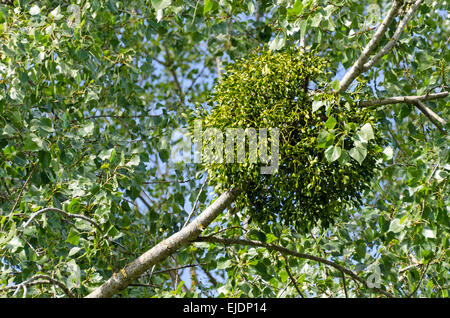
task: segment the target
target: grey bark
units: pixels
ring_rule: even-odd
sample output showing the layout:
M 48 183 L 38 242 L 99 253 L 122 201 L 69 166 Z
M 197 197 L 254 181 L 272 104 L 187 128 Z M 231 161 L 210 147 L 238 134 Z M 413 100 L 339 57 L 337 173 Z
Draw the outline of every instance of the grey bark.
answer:
M 391 97 L 383 99 L 378 99 L 367 101 L 363 101 L 359 102 L 359 106 L 364 107 L 379 106 L 391 104 L 404 103 L 415 103 L 419 101 L 424 101 L 443 98 L 447 97 L 449 93 L 447 92 L 442 92 L 438 93 L 430 94 L 415 96 L 401 96 Z
M 423 0 L 416 0 L 411 6 L 403 18 L 399 23 L 393 36 L 385 46 L 369 60 L 370 55 L 374 51 L 386 32 L 389 26 L 397 14 L 402 4 L 402 1 L 394 0 L 392 6 L 384 20 L 375 33 L 373 37 L 366 46 L 358 59 L 350 69 L 344 76 L 340 83 L 339 91 L 345 91 L 357 76 L 373 67 L 376 63 L 392 49 L 399 39 L 401 34 L 415 12 L 423 2 Z
M 430 94 L 415 96 L 401 96 L 393 97 L 382 99 L 378 99 L 370 101 L 363 101 L 359 102 L 359 106 L 364 107 L 382 106 L 385 105 L 401 103 L 407 103 L 415 105 L 442 133 L 447 134 L 443 127 L 446 126 L 447 122 L 437 114 L 425 105 L 424 101 L 438 99 L 447 97 L 450 94 L 447 92 L 440 92 L 438 93 Z
M 391 8 L 388 12 L 385 18 L 374 34 L 374 35 L 362 52 L 360 56 L 354 64 L 350 69 L 344 76 L 340 83 L 339 91 L 345 91 L 350 85 L 357 76 L 361 74 L 364 70 L 364 65 L 368 60 L 370 55 L 376 48 L 379 43 L 383 37 L 386 31 L 394 19 L 401 5 L 401 1 L 395 0 L 392 4 Z
M 143 274 L 147 270 L 176 251 L 183 246 L 187 245 L 198 237 L 204 229 L 224 210 L 232 203 L 236 195 L 236 191 L 232 190 L 228 190 L 219 197 L 194 220 L 181 230 L 155 246 L 140 256 L 135 260 L 123 268 L 120 272 L 115 274 L 103 284 L 85 298 L 107 298 L 112 296 L 121 290 L 125 288 L 132 282 Z

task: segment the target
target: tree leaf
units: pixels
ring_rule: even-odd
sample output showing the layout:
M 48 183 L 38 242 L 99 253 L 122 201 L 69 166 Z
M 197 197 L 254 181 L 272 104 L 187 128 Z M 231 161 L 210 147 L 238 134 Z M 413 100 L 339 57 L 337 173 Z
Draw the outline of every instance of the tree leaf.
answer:
M 158 10 L 162 10 L 170 6 L 172 2 L 172 0 L 151 0 L 152 5 L 154 9 L 158 11 Z
M 325 125 L 329 130 L 330 128 L 330 130 L 334 128 L 337 122 L 335 118 L 332 115 L 331 118 L 330 116 L 326 122 L 325 121 Z
M 273 51 L 275 50 L 279 50 L 284 47 L 286 40 L 284 37 L 280 37 L 278 34 L 274 39 L 269 42 L 269 49 Z
M 425 238 L 434 238 L 432 239 L 436 238 L 436 234 L 435 231 L 434 231 L 430 229 L 423 229 L 422 233 Z
M 40 10 L 41 11 L 39 6 L 37 5 L 33 5 L 30 9 L 30 11 L 29 11 L 31 15 L 34 15 L 32 16 L 40 14 Z
M 95 126 L 93 121 L 91 121 L 79 129 L 79 134 L 83 137 L 87 137 L 92 135 L 94 131 Z
M 296 0 L 292 8 L 288 8 L 287 11 L 288 16 L 295 16 L 300 14 L 303 10 L 303 5 L 302 0 Z
M 203 13 L 205 14 L 212 10 L 215 7 L 217 7 L 217 3 L 215 1 L 211 0 L 205 0 L 204 5 L 204 9 Z
M 320 108 L 325 105 L 325 102 L 320 100 L 314 100 L 312 103 L 312 110 L 313 114 L 315 112 Z
M 72 248 L 69 252 L 68 257 L 70 257 L 76 254 L 81 250 L 83 249 L 81 248 L 76 246 Z
M 367 150 L 362 144 L 359 145 L 354 147 L 349 151 L 349 155 L 357 161 L 358 161 L 359 164 L 362 164 L 367 155 Z
M 24 245 L 23 241 L 18 237 L 16 236 L 14 236 L 6 245 L 7 248 L 11 250 L 11 252 L 15 253 L 17 249 L 23 247 Z
M 170 156 L 170 154 L 168 150 L 166 149 L 162 149 L 160 150 L 159 151 L 159 156 L 162 162 L 167 162 Z
M 114 148 L 109 148 L 111 149 L 105 149 L 101 151 L 98 155 L 98 159 L 99 158 L 102 160 L 106 160 L 111 158 L 111 155 L 114 150 Z
M 25 139 L 24 146 L 24 150 L 27 151 L 34 152 L 43 149 L 43 140 L 36 135 L 34 134 L 29 134 Z
M 385 155 L 385 159 L 387 160 L 391 160 L 393 157 L 393 149 L 389 146 L 388 146 L 384 149 L 383 154 Z
M 394 233 L 398 233 L 402 231 L 404 227 L 405 226 L 400 223 L 400 219 L 396 218 L 391 222 L 389 227 L 389 231 Z
M 371 141 L 369 140 L 374 139 L 374 133 L 372 127 L 370 123 L 366 123 L 360 130 L 357 134 L 361 141 L 366 142 Z
M 52 123 L 50 119 L 45 117 L 42 117 L 40 121 L 40 128 L 47 132 L 48 133 L 52 133 L 54 132 L 54 128 L 52 127 Z
M 340 147 L 336 146 L 329 146 L 325 152 L 325 157 L 328 162 L 333 162 L 339 159 L 340 155 L 341 157 L 342 150 Z
M 15 129 L 11 125 L 7 124 L 6 125 L 3 129 L 3 133 L 2 134 L 6 136 L 10 136 L 9 137 L 13 136 L 17 133 Z
M 227 259 L 222 259 L 224 260 L 220 260 L 217 262 L 217 266 L 216 268 L 220 270 L 222 269 L 226 269 L 231 266 L 232 263 L 231 260 Z
M 67 237 L 66 242 L 73 245 L 78 245 L 80 239 L 80 235 L 79 234 L 75 229 L 71 228 Z
M 337 79 L 335 79 L 330 85 L 331 88 L 336 91 L 339 90 L 339 80 Z

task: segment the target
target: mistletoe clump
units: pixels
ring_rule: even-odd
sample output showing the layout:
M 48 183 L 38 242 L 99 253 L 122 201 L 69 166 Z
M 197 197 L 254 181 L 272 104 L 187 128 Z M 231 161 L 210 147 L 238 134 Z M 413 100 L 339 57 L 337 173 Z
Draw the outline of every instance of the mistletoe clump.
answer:
M 247 159 L 244 163 L 207 163 L 206 167 L 211 181 L 219 192 L 232 187 L 239 189 L 239 196 L 235 202 L 237 209 L 244 209 L 252 219 L 262 226 L 276 221 L 304 232 L 319 223 L 327 228 L 350 204 L 361 204 L 361 196 L 377 168 L 381 152 L 382 139 L 373 129 L 375 119 L 368 110 L 357 106 L 349 97 L 358 98 L 355 94 L 347 96 L 347 100 L 340 100 L 339 96 L 322 85 L 326 79 L 326 61 L 312 52 L 301 52 L 295 48 L 279 52 L 263 50 L 256 52 L 247 59 L 228 66 L 224 75 L 216 86 L 210 104 L 212 110 L 202 121 L 209 127 L 215 127 L 225 132 L 226 128 L 279 128 L 279 167 L 275 174 L 261 174 L 260 167 L 265 165 L 260 162 L 251 164 Z M 246 150 L 249 145 L 246 137 Z M 314 86 L 314 93 L 309 91 Z

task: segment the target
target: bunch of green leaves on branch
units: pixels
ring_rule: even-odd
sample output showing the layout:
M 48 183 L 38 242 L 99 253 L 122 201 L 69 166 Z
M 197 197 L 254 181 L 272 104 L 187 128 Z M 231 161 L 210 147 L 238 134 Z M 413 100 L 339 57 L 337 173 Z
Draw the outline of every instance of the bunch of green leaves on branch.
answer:
M 279 128 L 279 168 L 273 175 L 260 173 L 261 163 L 249 163 L 250 151 L 246 153 L 245 163 L 211 163 L 206 165 L 211 181 L 219 192 L 232 187 L 241 191 L 236 203 L 237 209 L 245 209 L 253 219 L 260 225 L 278 221 L 304 231 L 313 227 L 319 222 L 326 228 L 342 213 L 344 204 L 361 204 L 361 194 L 368 186 L 375 171 L 379 167 L 383 142 L 379 131 L 371 128 L 377 126 L 376 119 L 368 108 L 354 107 L 352 99 L 341 101 L 339 97 L 330 87 L 326 87 L 326 60 L 318 56 L 316 52 L 305 52 L 292 48 L 277 52 L 262 49 L 227 67 L 226 72 L 220 80 L 210 101 L 212 110 L 205 120 L 206 127 L 215 127 L 223 131 L 231 127 L 243 128 L 242 133 L 248 128 Z M 313 98 L 310 94 L 310 88 L 313 84 L 317 93 Z M 358 98 L 356 91 L 351 97 Z M 249 150 L 250 138 L 246 139 Z M 235 140 L 225 140 L 234 144 Z

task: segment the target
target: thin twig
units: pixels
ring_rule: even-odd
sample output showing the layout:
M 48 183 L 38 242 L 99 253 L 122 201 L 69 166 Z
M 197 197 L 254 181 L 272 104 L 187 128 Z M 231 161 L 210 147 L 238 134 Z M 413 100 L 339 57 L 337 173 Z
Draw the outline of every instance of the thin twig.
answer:
M 215 58 L 215 59 L 217 74 L 219 79 L 223 78 L 222 77 L 222 63 L 220 58 L 218 57 Z
M 175 271 L 188 268 L 200 266 L 208 264 L 206 263 L 200 263 L 198 264 L 190 264 L 177 267 L 174 267 L 161 270 L 153 272 L 153 275 L 164 273 L 172 271 Z
M 191 211 L 189 215 L 182 228 L 184 228 L 189 222 L 194 213 L 197 209 L 197 204 L 199 200 L 200 196 L 202 193 L 205 185 L 206 185 L 208 178 L 208 176 L 207 175 L 196 198 L 193 204 L 192 210 Z
M 439 166 L 439 161 L 434 167 L 431 173 L 426 182 L 427 187 L 430 183 L 432 177 Z M 425 196 L 422 200 L 421 215 L 423 215 L 425 208 Z
M 245 236 L 247 234 L 248 230 L 243 227 L 239 226 L 231 226 L 233 227 L 228 227 L 224 229 L 214 232 L 209 235 L 203 237 L 211 237 L 216 236 L 216 235 L 221 233 L 224 232 L 234 229 L 239 229 L 243 231 Z
M 12 214 L 16 208 L 20 201 L 21 197 L 23 191 L 27 185 L 30 179 L 34 173 L 39 163 L 39 160 L 37 160 L 32 169 L 24 184 L 21 188 L 18 196 L 11 210 L 9 215 L 13 215 Z
M 159 288 L 159 287 L 153 284 L 149 284 L 135 283 L 131 283 L 133 284 L 129 284 L 128 286 L 135 287 L 144 287 Z
M 397 145 L 400 150 L 404 155 L 408 155 L 406 151 L 402 148 L 402 146 L 398 140 L 395 136 L 394 133 L 390 127 L 387 127 L 389 132 L 390 132 L 391 136 L 392 137 L 394 141 Z
M 148 114 L 136 115 L 114 115 L 108 114 L 106 115 L 95 115 L 86 117 L 85 120 L 100 118 L 108 118 L 125 119 L 134 118 L 153 117 L 161 117 L 161 115 L 152 115 Z
M 101 228 L 98 223 L 97 223 L 93 220 L 90 218 L 83 215 L 77 214 L 73 214 L 69 213 L 57 208 L 53 208 L 52 207 L 48 208 L 45 208 L 36 212 L 32 214 L 28 220 L 23 226 L 23 228 L 25 228 L 30 224 L 32 220 L 40 214 L 48 212 L 56 212 L 64 215 L 70 218 L 77 218 L 82 219 L 90 223 L 95 226 L 95 227 L 101 231 Z
M 167 65 L 166 67 L 171 74 L 172 76 L 177 89 L 181 104 L 184 104 L 184 95 L 181 84 L 180 83 L 178 79 L 178 77 L 174 68 L 174 64 L 172 60 L 171 61 L 170 53 L 168 49 L 167 45 L 164 44 L 164 47 L 166 55 Z
M 215 289 L 218 285 L 217 281 L 214 277 L 203 265 L 204 264 L 200 263 L 196 255 L 194 255 L 195 260 L 199 263 L 199 265 L 200 269 L 204 272 Z
M 36 285 L 41 284 L 52 284 L 56 285 L 61 289 L 63 290 L 66 295 L 70 298 L 74 298 L 75 297 L 67 287 L 62 283 L 48 275 L 42 274 L 38 274 L 27 280 L 17 285 L 7 286 L 2 288 L 1 290 L 17 289 L 21 287 Z M 43 279 L 43 281 L 35 281 L 39 279 Z
M 291 273 L 287 260 L 287 258 L 285 258 L 286 262 L 285 267 L 287 273 L 294 286 L 298 293 L 303 299 L 305 297 L 299 288 L 296 281 Z
M 205 65 L 202 69 L 192 81 L 188 89 L 186 90 L 189 92 L 191 91 L 193 87 L 196 83 L 198 79 L 202 76 L 207 67 Z
M 425 267 L 425 268 L 422 273 L 419 281 L 417 285 L 413 291 L 408 295 L 408 298 L 411 298 L 417 291 L 422 283 L 423 280 L 425 276 L 427 270 L 430 264 L 429 262 Z
M 189 178 L 191 179 L 179 180 L 156 180 L 144 182 L 143 184 L 149 184 L 166 183 L 186 183 L 195 180 L 194 178 Z
M 345 273 L 343 272 L 340 273 L 342 274 L 343 286 L 346 299 L 347 298 L 348 298 L 347 288 L 346 286 Z
M 200 0 L 197 0 L 193 15 L 192 21 L 191 22 L 191 26 L 192 26 L 195 20 L 197 10 L 198 6 Z
M 144 204 L 144 206 L 145 204 L 147 208 L 150 212 L 152 209 L 152 207 L 142 195 L 143 194 L 139 194 L 139 196 L 138 196 Z

